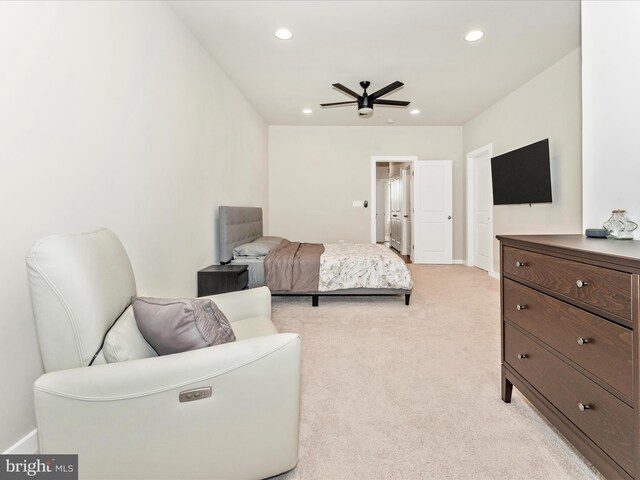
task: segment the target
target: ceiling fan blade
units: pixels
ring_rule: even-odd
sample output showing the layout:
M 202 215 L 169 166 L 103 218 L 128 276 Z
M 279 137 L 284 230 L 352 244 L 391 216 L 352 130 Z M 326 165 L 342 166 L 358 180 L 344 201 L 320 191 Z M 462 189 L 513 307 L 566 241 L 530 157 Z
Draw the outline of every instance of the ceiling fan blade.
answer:
M 356 93 L 348 88 L 339 83 L 332 84 L 332 86 L 337 89 L 346 94 L 355 98 L 359 98 L 361 96 Z
M 376 105 L 380 105 L 399 106 L 408 106 L 411 102 L 407 101 L 385 100 L 381 99 L 382 100 L 375 100 L 374 103 Z
M 343 105 L 355 104 L 358 102 L 354 101 L 350 101 L 346 102 L 340 102 L 328 103 L 320 104 L 321 107 L 340 106 Z
M 369 98 L 371 98 L 375 99 L 383 96 L 395 90 L 396 90 L 404 85 L 402 82 L 396 81 L 377 91 L 369 95 Z

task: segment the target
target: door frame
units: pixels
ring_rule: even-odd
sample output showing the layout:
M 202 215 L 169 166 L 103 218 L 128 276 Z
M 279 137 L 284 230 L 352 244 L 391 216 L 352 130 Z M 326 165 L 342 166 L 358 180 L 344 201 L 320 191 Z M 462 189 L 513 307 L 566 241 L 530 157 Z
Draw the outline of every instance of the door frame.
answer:
M 371 208 L 370 223 L 370 242 L 376 244 L 376 219 L 375 219 L 377 195 L 376 194 L 376 167 L 377 163 L 393 162 L 400 163 L 408 162 L 412 163 L 419 158 L 416 156 L 371 156 L 371 191 L 371 199 L 368 206 Z
M 466 246 L 467 266 L 471 267 L 475 266 L 474 238 L 476 218 L 475 217 L 476 204 L 475 199 L 475 187 L 474 183 L 477 166 L 477 160 L 485 156 L 491 159 L 494 146 L 490 143 L 466 154 Z M 499 278 L 498 274 L 494 271 L 494 242 L 493 205 L 491 205 L 490 212 L 490 250 L 489 255 L 490 265 L 490 269 L 487 273 L 492 277 Z

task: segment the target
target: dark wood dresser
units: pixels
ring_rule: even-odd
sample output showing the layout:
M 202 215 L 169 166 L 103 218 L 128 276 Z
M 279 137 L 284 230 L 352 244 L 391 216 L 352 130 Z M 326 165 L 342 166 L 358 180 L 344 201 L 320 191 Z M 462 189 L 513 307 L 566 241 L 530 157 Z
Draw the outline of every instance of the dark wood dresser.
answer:
M 546 235 L 542 236 L 497 236 L 501 243 L 502 381 L 502 400 L 509 403 L 513 385 L 590 461 L 608 478 L 640 479 L 640 437 L 638 335 L 640 260 L 640 242 L 585 238 L 581 235 Z

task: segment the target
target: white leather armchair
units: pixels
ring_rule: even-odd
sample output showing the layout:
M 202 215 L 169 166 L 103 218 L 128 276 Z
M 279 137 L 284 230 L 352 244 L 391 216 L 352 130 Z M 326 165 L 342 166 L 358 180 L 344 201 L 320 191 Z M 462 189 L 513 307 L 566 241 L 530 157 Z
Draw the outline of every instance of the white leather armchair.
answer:
M 229 319 L 237 338 L 236 342 L 174 355 L 108 363 L 101 348 L 106 333 L 127 308 L 131 296 L 135 294 L 135 284 L 129 260 L 120 242 L 112 232 L 105 229 L 85 234 L 47 237 L 33 248 L 27 259 L 33 306 L 45 371 L 34 387 L 40 453 L 78 453 L 80 478 L 101 479 L 253 479 L 269 477 L 292 469 L 297 462 L 300 373 L 300 340 L 297 334 L 278 334 L 271 322 L 271 298 L 267 288 L 231 293 L 212 297 Z M 185 402 L 179 402 L 180 392 L 209 387 L 213 390 L 211 397 Z

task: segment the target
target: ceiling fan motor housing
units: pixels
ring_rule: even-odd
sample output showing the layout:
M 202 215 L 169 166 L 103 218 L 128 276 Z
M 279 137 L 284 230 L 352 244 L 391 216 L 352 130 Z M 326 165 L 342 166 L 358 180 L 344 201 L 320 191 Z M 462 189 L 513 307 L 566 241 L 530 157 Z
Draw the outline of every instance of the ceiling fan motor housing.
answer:
M 372 112 L 373 110 L 373 103 L 369 98 L 368 94 L 364 93 L 365 94 L 357 99 L 358 108 L 358 112 L 361 114 L 368 114 Z

